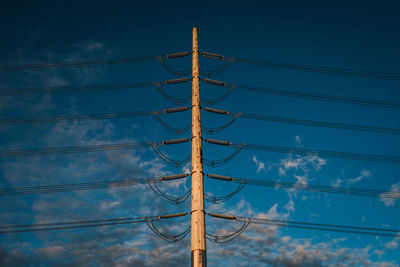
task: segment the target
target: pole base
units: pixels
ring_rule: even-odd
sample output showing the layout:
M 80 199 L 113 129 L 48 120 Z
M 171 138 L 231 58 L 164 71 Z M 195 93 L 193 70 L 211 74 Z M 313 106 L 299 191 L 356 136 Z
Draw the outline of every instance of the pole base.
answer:
M 206 250 L 194 250 L 192 251 L 191 252 L 191 267 L 205 267 L 207 266 L 206 255 Z

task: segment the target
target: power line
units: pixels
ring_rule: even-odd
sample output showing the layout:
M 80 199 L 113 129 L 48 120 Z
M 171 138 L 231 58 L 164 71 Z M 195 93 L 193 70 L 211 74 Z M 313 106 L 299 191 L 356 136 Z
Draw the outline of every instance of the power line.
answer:
M 206 83 L 218 86 L 229 88 L 228 92 L 233 91 L 239 89 L 241 90 L 274 95 L 286 96 L 300 98 L 341 103 L 362 105 L 382 107 L 385 108 L 393 108 L 400 109 L 400 102 L 381 100 L 368 99 L 347 97 L 341 96 L 312 93 L 309 93 L 300 91 L 292 90 L 277 89 L 265 87 L 260 87 L 247 85 L 233 84 L 219 81 L 215 81 L 207 78 L 201 80 Z
M 213 144 L 228 146 L 239 147 L 246 149 L 272 152 L 283 153 L 287 153 L 303 155 L 317 155 L 326 157 L 347 159 L 354 160 L 370 161 L 390 163 L 400 163 L 400 156 L 391 155 L 373 154 L 359 153 L 347 152 L 343 152 L 327 150 L 321 150 L 302 148 L 276 146 L 256 144 L 237 144 L 229 142 L 210 139 L 205 139 L 206 142 Z
M 349 76 L 367 78 L 371 78 L 391 80 L 400 80 L 400 74 L 395 73 L 381 72 L 374 72 L 362 70 L 340 68 L 326 67 L 307 65 L 286 63 L 282 62 L 254 59 L 240 58 L 236 58 L 232 61 L 239 63 L 246 64 L 259 65 L 277 68 L 304 71 L 338 75 L 345 76 Z
M 10 229 L 8 230 L 0 230 L 0 234 L 20 233 L 25 232 L 49 231 L 54 230 L 74 229 L 79 228 L 83 228 L 105 226 L 114 225 L 129 224 L 145 222 L 166 219 L 183 216 L 187 216 L 187 213 L 179 213 L 181 214 L 176 214 L 157 216 L 137 217 L 123 218 L 109 219 L 95 220 L 73 221 L 66 222 L 44 223 L 40 224 L 20 225 L 0 225 L 0 229 Z
M 102 65 L 109 65 L 122 64 L 142 62 L 155 61 L 159 61 L 165 68 L 164 60 L 178 58 L 187 56 L 191 54 L 190 52 L 182 52 L 178 53 L 170 54 L 163 56 L 151 56 L 141 57 L 123 58 L 111 59 L 89 60 L 76 61 L 64 62 L 40 63 L 29 64 L 9 65 L 0 66 L 0 71 L 10 71 L 33 70 L 48 69 L 70 67 L 80 67 Z M 178 72 L 169 66 L 169 70 L 173 72 Z
M 325 67 L 312 65 L 296 64 L 277 61 L 273 61 L 261 59 L 240 58 L 234 57 L 226 57 L 218 54 L 214 54 L 206 52 L 202 52 L 201 55 L 205 57 L 218 60 L 222 60 L 228 62 L 225 64 L 239 63 L 244 64 L 264 66 L 268 67 L 284 69 L 304 71 L 345 76 L 382 79 L 391 80 L 400 80 L 400 74 L 396 73 L 384 72 L 367 71 L 363 70 L 351 69 L 329 67 Z
M 244 222 L 248 222 L 251 224 L 260 224 L 276 226 L 287 227 L 299 228 L 304 229 L 324 231 L 357 234 L 378 236 L 387 237 L 400 237 L 399 233 L 400 229 L 377 228 L 342 225 L 327 224 L 315 223 L 301 222 L 297 221 L 279 220 L 263 218 L 246 217 L 229 215 L 225 215 L 210 213 L 207 214 L 210 216 L 215 217 L 220 219 L 233 220 Z
M 184 138 L 185 139 L 168 140 L 160 142 L 143 142 L 133 143 L 111 144 L 94 145 L 65 147 L 45 148 L 19 149 L 9 150 L 0 150 L 0 158 L 9 157 L 37 156 L 48 155 L 62 154 L 73 153 L 82 153 L 95 152 L 106 151 L 125 150 L 138 148 L 142 148 L 151 146 L 155 144 L 160 145 L 165 145 L 183 143 L 188 141 L 190 139 Z
M 64 62 L 42 63 L 28 64 L 12 65 L 8 65 L 0 66 L 0 71 L 11 71 L 32 70 L 49 69 L 53 68 L 76 67 L 92 66 L 99 65 L 110 65 L 128 63 L 145 62 L 158 60 L 159 56 L 148 56 L 146 57 L 123 58 L 117 59 L 112 59 L 90 60 L 76 61 Z
M 134 112 L 119 112 L 113 113 L 93 114 L 71 115 L 47 116 L 42 117 L 26 118 L 18 118 L 4 119 L 0 119 L 0 125 L 8 125 L 31 124 L 41 124 L 45 123 L 68 122 L 82 121 L 95 120 L 116 119 L 123 118 L 140 117 L 153 115 L 152 111 L 138 111 Z
M 171 180 L 185 178 L 190 174 L 183 174 L 167 176 L 152 178 L 132 178 L 120 180 L 114 180 L 91 182 L 80 183 L 64 184 L 53 185 L 37 186 L 24 187 L 4 188 L 0 188 L 0 197 L 10 196 L 27 195 L 32 195 L 54 193 L 66 192 L 98 189 L 111 188 L 126 187 L 135 185 L 140 184 L 145 184 L 151 182 L 157 183 Z
M 292 190 L 298 190 L 316 192 L 329 193 L 349 195 L 369 197 L 383 198 L 400 199 L 400 192 L 394 191 L 387 191 L 381 190 L 360 188 L 348 187 L 333 186 L 319 185 L 303 183 L 299 183 L 279 181 L 271 180 L 263 180 L 248 178 L 240 178 L 210 174 L 205 175 L 212 179 L 214 179 L 236 183 L 242 185 L 250 185 L 275 188 L 277 189 L 280 188 Z
M 20 95 L 41 94 L 69 93 L 75 92 L 88 91 L 113 90 L 129 89 L 134 88 L 148 87 L 152 87 L 156 86 L 157 82 L 129 82 L 127 83 L 101 84 L 74 86 L 47 87 L 35 88 L 6 89 L 0 90 L 0 96 Z
M 357 131 L 368 132 L 372 132 L 386 134 L 400 135 L 400 128 L 392 128 L 372 126 L 340 123 L 311 120 L 307 120 L 287 117 L 273 116 L 266 115 L 236 112 L 214 109 L 205 107 L 204 110 L 214 113 L 224 115 L 233 116 L 233 119 L 227 124 L 221 127 L 213 128 L 208 129 L 209 133 L 213 134 L 221 131 L 231 125 L 237 118 L 241 118 L 274 122 L 290 124 L 310 126 L 328 128 L 348 130 Z
M 156 111 L 143 111 L 121 112 L 112 113 L 92 114 L 70 115 L 48 116 L 42 117 L 24 118 L 20 118 L 0 119 L 0 125 L 7 125 L 30 124 L 54 123 L 59 122 L 70 122 L 81 121 L 96 120 L 115 119 L 124 118 L 139 117 L 150 116 L 152 115 L 159 119 L 159 114 L 167 114 L 190 110 L 189 107 L 180 107 L 178 108 L 173 108 Z M 162 120 L 162 126 L 166 125 Z
M 161 90 L 162 85 L 170 85 L 180 83 L 188 82 L 190 80 L 187 78 L 180 78 L 178 79 L 171 79 L 163 81 L 141 82 L 114 83 L 108 84 L 97 84 L 87 85 L 69 86 L 49 87 L 31 88 L 9 89 L 4 89 L 0 90 L 0 96 L 20 95 L 41 94 L 67 93 L 86 91 L 113 90 L 130 89 L 134 88 L 149 87 L 155 87 Z

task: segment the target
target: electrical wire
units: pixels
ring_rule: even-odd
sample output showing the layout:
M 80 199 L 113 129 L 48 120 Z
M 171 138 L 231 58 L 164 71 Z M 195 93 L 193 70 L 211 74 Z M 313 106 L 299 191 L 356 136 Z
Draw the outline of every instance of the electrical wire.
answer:
M 208 213 L 208 215 L 214 217 L 222 219 L 239 221 L 244 222 L 248 222 L 251 224 L 261 224 L 274 226 L 289 227 L 305 229 L 314 230 L 345 233 L 369 235 L 387 237 L 400 237 L 400 229 L 379 228 L 354 226 L 329 224 L 313 223 L 295 221 L 281 220 L 262 218 L 247 217 L 227 215 Z
M 55 123 L 60 122 L 72 122 L 94 120 L 98 120 L 115 119 L 137 117 L 153 116 L 153 111 L 134 111 L 132 112 L 119 112 L 113 113 L 93 114 L 71 115 L 47 116 L 42 117 L 20 118 L 0 119 L 0 125 L 10 125 L 31 124 Z
M 279 188 L 292 190 L 296 190 L 316 192 L 358 196 L 380 198 L 396 199 L 400 199 L 400 192 L 361 188 L 347 187 L 335 186 L 317 185 L 313 184 L 288 182 L 272 180 L 263 180 L 248 178 L 239 178 L 235 177 L 223 176 L 211 174 L 207 174 L 206 177 L 219 180 L 242 184 L 265 187 L 269 187 L 279 189 Z
M 191 228 L 190 226 L 185 229 L 187 230 L 185 230 L 179 234 L 173 235 L 163 233 L 159 230 L 157 228 L 154 224 L 154 221 L 158 221 L 151 218 L 150 217 L 147 221 L 146 219 L 146 224 L 150 230 L 162 239 L 168 242 L 174 243 L 179 241 L 181 240 L 190 232 Z M 181 217 L 188 215 L 188 213 L 184 212 L 183 213 L 168 215 L 159 216 L 158 218 L 163 219 L 168 219 L 172 218 Z
M 293 90 L 276 89 L 272 88 L 252 86 L 248 85 L 232 84 L 224 82 L 216 81 L 205 78 L 201 79 L 205 83 L 224 87 L 229 88 L 227 92 L 224 95 L 228 93 L 230 94 L 237 89 L 241 90 L 267 94 L 284 96 L 300 98 L 341 103 L 362 105 L 373 106 L 385 108 L 391 108 L 400 109 L 400 102 L 383 100 L 356 98 L 341 96 L 312 93 L 305 92 Z M 208 104 L 214 104 L 212 101 Z
M 75 153 L 84 153 L 93 152 L 108 151 L 125 150 L 138 148 L 142 148 L 156 145 L 164 145 L 181 143 L 189 141 L 186 139 L 178 139 L 176 140 L 170 140 L 159 142 L 144 142 L 132 143 L 110 144 L 93 145 L 65 147 L 45 148 L 19 149 L 7 150 L 0 150 L 0 158 L 11 157 L 37 156 L 50 155 L 62 154 Z
M 11 71 L 34 70 L 49 69 L 71 67 L 86 67 L 100 65 L 111 65 L 133 63 L 142 62 L 157 61 L 169 72 L 175 75 L 179 75 L 185 73 L 190 73 L 190 70 L 188 71 L 181 72 L 165 64 L 165 60 L 178 58 L 185 57 L 191 54 L 191 52 L 179 52 L 181 53 L 176 53 L 159 56 L 134 57 L 130 58 L 109 59 L 91 60 L 83 60 L 79 61 L 42 63 L 27 64 L 11 65 L 6 65 L 0 66 L 0 71 Z
M 288 153 L 302 155 L 317 155 L 325 157 L 338 158 L 353 160 L 369 161 L 391 163 L 400 163 L 400 156 L 389 155 L 375 154 L 358 153 L 348 152 L 344 152 L 325 150 L 320 150 L 301 148 L 288 147 L 276 146 L 263 145 L 253 144 L 236 144 L 242 146 L 243 148 L 251 150 L 255 150 L 273 152 L 284 153 Z
M 235 146 L 236 149 L 235 150 L 232 154 L 227 157 L 221 159 L 215 160 L 211 160 L 204 158 L 203 157 L 204 164 L 210 167 L 218 167 L 222 166 L 227 163 L 232 159 L 241 151 L 242 147 L 243 146 Z
M 191 154 L 188 155 L 185 159 L 181 160 L 176 160 L 172 159 L 160 150 L 159 145 L 160 144 L 153 144 L 151 147 L 157 156 L 165 162 L 171 166 L 178 168 L 185 166 L 189 161 L 191 158 Z
M 241 183 L 240 181 L 236 189 L 232 192 L 231 193 L 224 196 L 215 196 L 210 194 L 206 194 L 205 197 L 205 199 L 209 202 L 213 204 L 218 204 L 226 201 L 238 193 L 243 189 L 246 184 L 246 181 L 242 181 Z
M 391 163 L 400 163 L 400 156 L 393 155 L 373 154 L 359 153 L 347 152 L 343 152 L 327 150 L 321 150 L 302 148 L 276 146 L 256 144 L 237 144 L 229 142 L 210 139 L 205 139 L 206 142 L 213 144 L 226 146 L 230 146 L 243 149 L 263 151 L 281 153 L 286 153 L 302 155 L 316 155 L 325 157 L 338 158 L 353 160 L 369 161 Z
M 21 187 L 7 188 L 0 188 L 0 197 L 13 196 L 28 195 L 32 195 L 54 193 L 66 192 L 98 189 L 111 188 L 126 187 L 141 184 L 145 184 L 149 182 L 158 183 L 174 179 L 186 178 L 189 174 L 184 174 L 176 175 L 159 177 L 145 178 L 131 178 L 119 180 L 111 180 L 91 182 L 78 183 L 64 184 L 50 185 Z
M 170 195 L 163 192 L 157 185 L 159 181 L 155 180 L 148 180 L 148 184 L 152 191 L 157 195 L 163 200 L 169 203 L 177 205 L 185 202 L 191 193 L 191 192 L 190 188 L 184 195 L 176 197 Z
M 22 95 L 41 94 L 71 93 L 76 92 L 90 91 L 113 90 L 130 89 L 137 88 L 152 87 L 156 86 L 159 82 L 129 82 L 125 83 L 99 84 L 86 85 L 70 86 L 49 87 L 31 88 L 9 89 L 4 89 L 0 90 L 0 96 Z
M 237 112 L 219 110 L 208 108 L 204 108 L 204 110 L 218 114 L 231 116 L 234 118 L 229 122 L 221 127 L 213 128 L 205 128 L 208 134 L 214 134 L 219 133 L 231 125 L 235 122 L 237 118 L 240 118 L 265 121 L 282 123 L 308 126 L 328 128 L 347 130 L 355 131 L 368 132 L 387 134 L 400 135 L 400 128 L 392 128 L 373 126 L 340 123 L 311 120 L 307 120 L 294 118 L 275 116 Z
M 396 73 L 382 72 L 369 71 L 353 69 L 338 68 L 330 67 L 326 67 L 311 65 L 297 64 L 275 61 L 260 59 L 240 58 L 234 57 L 226 57 L 218 54 L 214 54 L 206 52 L 202 52 L 201 54 L 203 57 L 225 61 L 229 66 L 233 63 L 239 63 L 243 64 L 264 66 L 268 67 L 293 70 L 313 72 L 336 75 L 357 77 L 370 78 L 392 80 L 400 80 L 400 74 Z
M 242 220 L 243 223 L 239 229 L 229 234 L 225 235 L 210 234 L 206 232 L 206 239 L 215 243 L 226 243 L 231 241 L 238 237 L 242 232 L 244 232 L 249 225 L 250 224 L 250 220 Z
M 83 67 L 101 65 L 110 65 L 141 62 L 155 61 L 159 60 L 159 56 L 148 56 L 146 57 L 123 58 L 117 59 L 108 59 L 94 60 L 72 61 L 68 62 L 44 63 L 25 64 L 13 65 L 6 65 L 0 66 L 0 71 L 13 71 L 30 70 L 51 69 L 55 68 L 74 67 Z
M 140 217 L 122 218 L 110 219 L 94 220 L 74 221 L 64 222 L 46 223 L 38 224 L 16 225 L 0 225 L 0 234 L 6 234 L 17 233 L 30 232 L 47 231 L 58 230 L 71 229 L 82 228 L 95 227 L 115 225 L 129 224 L 145 222 L 150 219 L 155 220 L 161 220 L 160 216 L 151 216 L 149 217 Z

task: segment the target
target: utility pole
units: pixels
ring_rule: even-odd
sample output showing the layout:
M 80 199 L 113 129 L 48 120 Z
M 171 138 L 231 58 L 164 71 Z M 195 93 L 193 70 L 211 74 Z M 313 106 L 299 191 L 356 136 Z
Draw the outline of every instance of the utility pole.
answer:
M 191 212 L 191 267 L 206 267 L 206 252 L 205 229 L 204 193 L 203 170 L 202 143 L 201 112 L 200 99 L 199 63 L 198 36 L 198 29 L 193 27 L 192 34 L 192 41 L 193 45 L 192 54 L 192 163 L 192 171 Z

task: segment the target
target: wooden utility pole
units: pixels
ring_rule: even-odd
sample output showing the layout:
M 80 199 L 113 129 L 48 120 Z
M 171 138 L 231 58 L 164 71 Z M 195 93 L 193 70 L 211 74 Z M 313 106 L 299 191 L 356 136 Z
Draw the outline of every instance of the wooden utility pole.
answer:
M 198 37 L 198 29 L 193 27 L 192 36 L 193 43 L 192 56 L 192 163 L 192 171 L 191 212 L 191 267 L 206 267 L 206 252 L 205 229 L 204 193 L 203 170 L 202 145 L 201 111 L 200 100 L 199 62 Z

